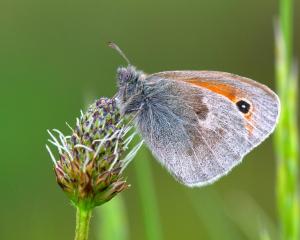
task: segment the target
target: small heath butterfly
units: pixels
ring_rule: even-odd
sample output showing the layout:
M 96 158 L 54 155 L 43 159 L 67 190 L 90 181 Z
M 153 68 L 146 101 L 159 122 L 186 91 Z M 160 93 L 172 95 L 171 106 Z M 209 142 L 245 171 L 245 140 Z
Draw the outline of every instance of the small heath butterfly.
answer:
M 187 186 L 202 186 L 213 182 L 226 174 L 241 161 L 243 157 L 270 135 L 274 129 L 278 119 L 280 108 L 279 99 L 275 93 L 264 85 L 250 79 L 229 73 L 214 71 L 166 71 L 148 75 L 132 66 L 124 54 L 115 43 L 108 44 L 120 53 L 128 63 L 128 67 L 120 67 L 117 72 L 118 90 L 116 97 L 122 115 L 132 116 L 138 130 L 156 158 L 178 181 Z

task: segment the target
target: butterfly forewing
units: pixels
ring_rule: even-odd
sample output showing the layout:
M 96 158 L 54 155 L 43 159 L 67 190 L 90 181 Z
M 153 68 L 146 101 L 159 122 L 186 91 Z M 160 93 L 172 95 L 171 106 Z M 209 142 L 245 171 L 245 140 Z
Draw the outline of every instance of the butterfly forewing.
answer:
M 163 72 L 150 75 L 145 79 L 145 87 L 149 93 L 149 105 L 137 116 L 137 125 L 143 137 L 155 156 L 179 181 L 188 186 L 199 186 L 212 182 L 225 174 L 241 161 L 242 157 L 263 140 L 273 131 L 278 117 L 279 109 L 279 102 L 277 96 L 267 87 L 252 80 L 228 73 L 205 71 L 175 71 L 171 72 Z

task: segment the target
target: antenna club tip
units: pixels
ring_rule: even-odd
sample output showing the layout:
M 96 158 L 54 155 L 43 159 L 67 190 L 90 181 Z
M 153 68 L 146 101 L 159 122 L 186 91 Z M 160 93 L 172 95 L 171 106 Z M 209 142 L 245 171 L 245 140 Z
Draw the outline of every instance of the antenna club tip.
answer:
M 117 45 L 113 42 L 112 41 L 108 41 L 107 44 L 108 46 L 112 48 L 116 48 Z

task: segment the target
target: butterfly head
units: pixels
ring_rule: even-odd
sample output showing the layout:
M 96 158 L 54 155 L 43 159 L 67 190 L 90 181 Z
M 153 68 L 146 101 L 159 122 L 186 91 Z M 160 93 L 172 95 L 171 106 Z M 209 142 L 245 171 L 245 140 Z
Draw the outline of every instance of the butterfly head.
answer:
M 118 93 L 116 99 L 118 104 L 121 109 L 121 113 L 125 114 L 130 113 L 137 111 L 140 107 L 143 96 L 142 83 L 146 76 L 142 71 L 138 71 L 134 66 L 132 66 L 130 62 L 126 56 L 120 48 L 114 43 L 110 41 L 109 46 L 118 52 L 128 64 L 127 67 L 119 67 L 117 71 Z
M 119 88 L 117 99 L 120 104 L 121 102 L 121 106 L 129 103 L 133 105 L 134 99 L 139 98 L 141 97 L 142 87 L 142 81 L 145 77 L 145 74 L 141 71 L 135 70 L 137 69 L 133 66 L 129 65 L 126 67 L 122 67 L 118 68 L 117 73 L 118 88 Z M 138 106 L 133 107 L 137 109 Z M 140 102 L 139 99 L 138 102 Z
M 126 66 L 128 67 L 119 67 L 117 71 L 117 79 L 119 87 L 123 87 L 126 85 L 131 85 L 136 83 L 141 75 L 141 72 L 137 71 L 135 67 L 131 65 Z

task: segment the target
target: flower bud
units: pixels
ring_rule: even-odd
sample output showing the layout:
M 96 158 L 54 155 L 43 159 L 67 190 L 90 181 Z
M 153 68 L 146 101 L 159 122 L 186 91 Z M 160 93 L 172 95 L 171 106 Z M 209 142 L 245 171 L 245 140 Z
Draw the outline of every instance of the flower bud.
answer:
M 75 205 L 83 204 L 87 207 L 91 208 L 102 204 L 110 200 L 117 194 L 128 188 L 129 186 L 121 175 L 124 169 L 133 158 L 142 144 L 142 141 L 138 144 L 126 155 L 128 145 L 134 137 L 135 133 L 129 136 L 127 136 L 131 128 L 120 115 L 115 99 L 101 98 L 91 105 L 85 113 L 81 113 L 81 117 L 77 119 L 75 129 L 71 128 L 73 133 L 69 136 L 65 136 L 59 131 L 54 128 L 52 132 L 48 131 L 52 139 L 48 140 L 58 149 L 59 156 L 57 161 L 47 144 L 46 147 L 54 163 L 54 169 L 57 181 L 59 185 Z M 58 135 L 58 137 L 54 137 L 54 133 Z

